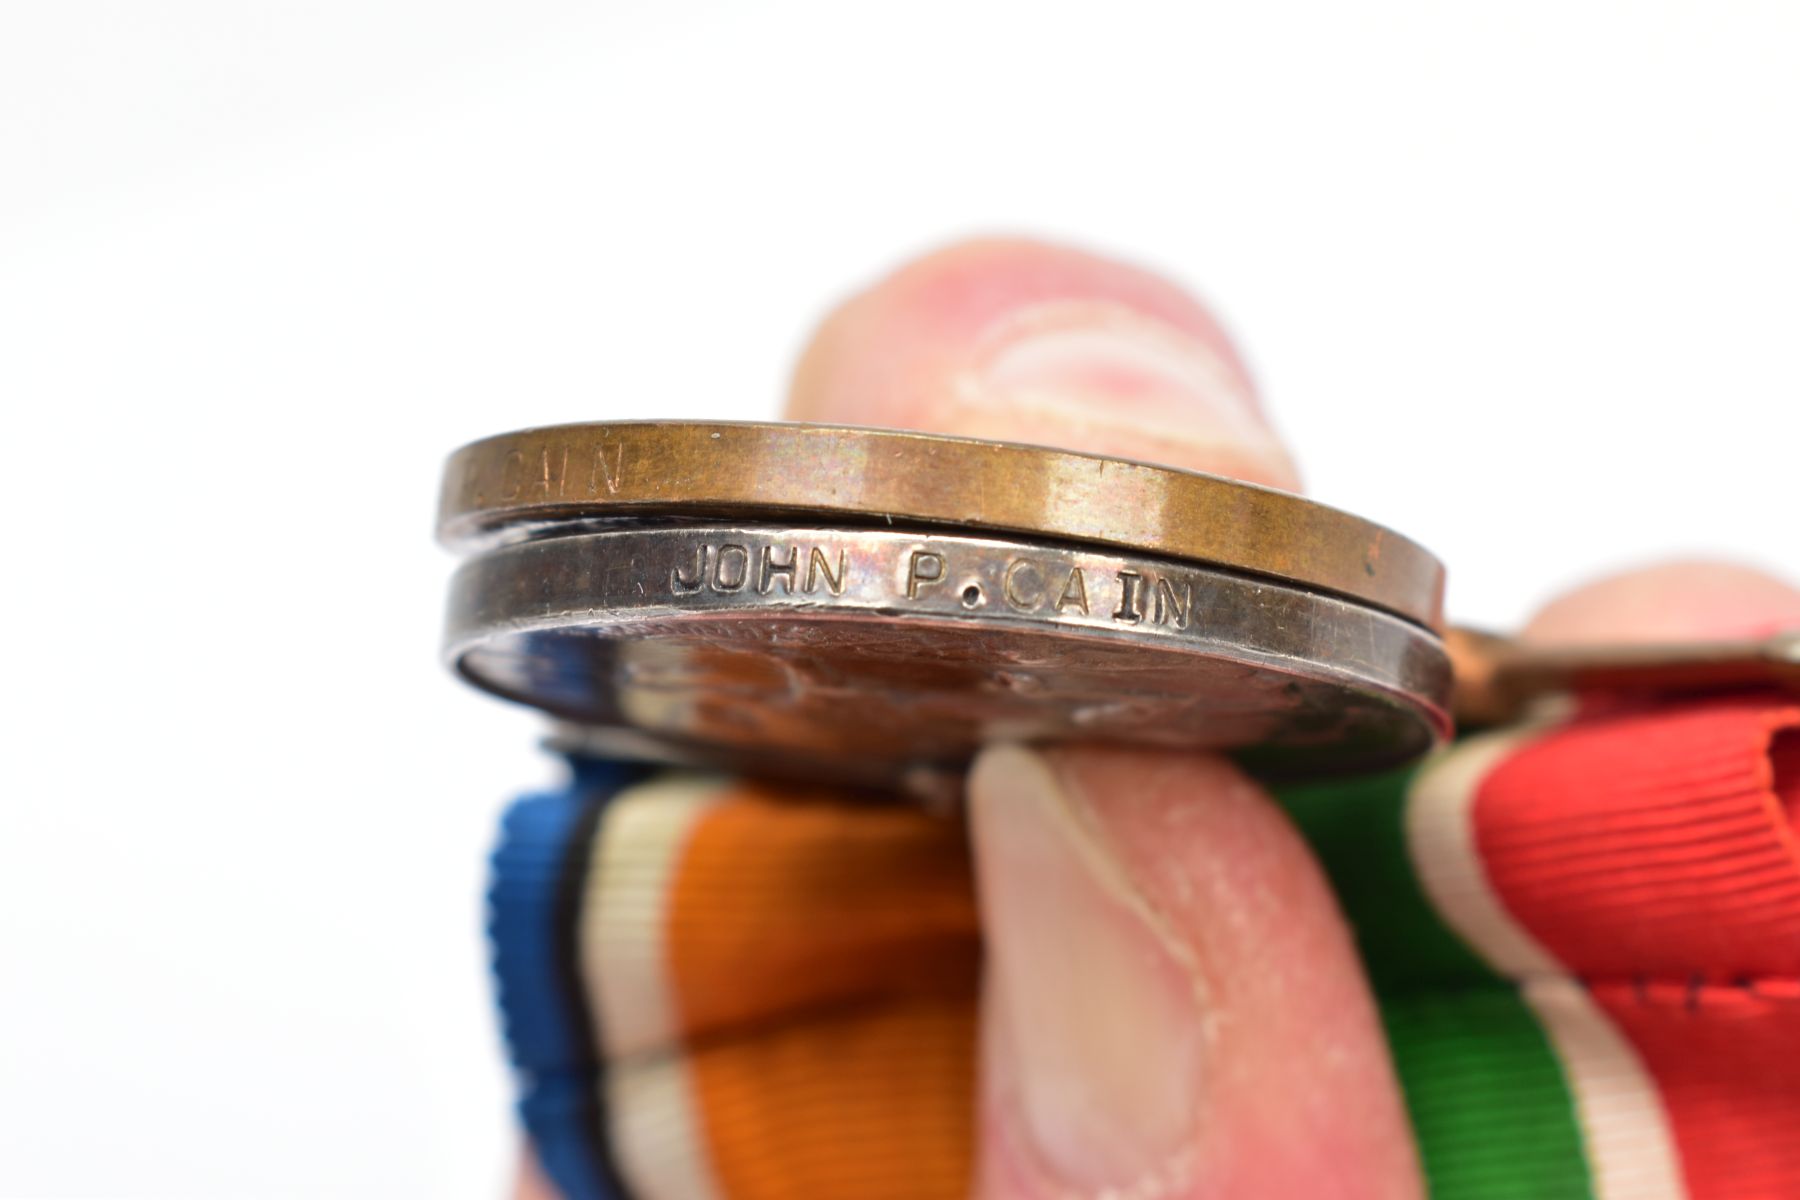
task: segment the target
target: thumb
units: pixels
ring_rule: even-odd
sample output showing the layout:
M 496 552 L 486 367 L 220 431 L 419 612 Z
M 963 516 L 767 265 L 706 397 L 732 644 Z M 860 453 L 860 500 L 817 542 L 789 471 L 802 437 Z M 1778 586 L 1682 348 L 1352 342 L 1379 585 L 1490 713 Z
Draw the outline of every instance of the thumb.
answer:
M 1040 752 L 1004 745 L 982 755 L 969 783 L 989 970 L 983 997 L 982 1196 L 1300 1197 L 1413 1195 L 1419 1185 L 1407 1128 L 1372 1007 L 1330 892 L 1294 830 L 1258 787 L 1219 758 L 1095 749 Z

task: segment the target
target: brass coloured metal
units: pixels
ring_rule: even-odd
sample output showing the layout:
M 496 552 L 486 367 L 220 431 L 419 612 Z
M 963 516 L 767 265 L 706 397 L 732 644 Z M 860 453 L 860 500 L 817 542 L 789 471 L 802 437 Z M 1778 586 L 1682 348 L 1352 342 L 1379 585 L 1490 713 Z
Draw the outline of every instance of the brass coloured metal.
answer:
M 1456 676 L 1455 711 L 1459 727 L 1498 725 L 1517 720 L 1544 699 L 1588 693 L 1666 697 L 1751 689 L 1800 690 L 1800 633 L 1788 632 L 1761 639 L 1726 639 L 1680 643 L 1598 644 L 1572 646 L 1543 646 L 1467 629 L 1451 629 L 1446 637 Z
M 568 523 L 640 519 L 803 520 L 1025 535 L 1201 563 L 1314 589 L 1379 608 L 1433 630 L 1442 626 L 1442 564 L 1415 543 L 1381 526 L 1288 493 L 1178 469 L 1041 447 L 875 429 L 768 423 L 630 422 L 538 428 L 489 438 L 457 451 L 446 468 L 440 507 L 439 537 L 454 548 L 468 550 L 550 531 Z

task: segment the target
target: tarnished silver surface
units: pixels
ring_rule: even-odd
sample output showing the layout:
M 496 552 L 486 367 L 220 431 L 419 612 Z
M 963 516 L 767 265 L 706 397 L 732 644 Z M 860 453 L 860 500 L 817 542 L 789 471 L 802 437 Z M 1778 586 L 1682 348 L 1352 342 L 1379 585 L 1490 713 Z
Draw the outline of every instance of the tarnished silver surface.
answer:
M 582 726 L 585 740 L 630 755 L 829 776 L 885 785 L 962 764 L 982 743 L 998 739 L 1086 740 L 1234 750 L 1252 763 L 1291 773 L 1361 768 L 1406 760 L 1448 734 L 1449 665 L 1440 640 L 1425 628 L 1365 604 L 1278 582 L 1179 561 L 1027 540 L 898 530 L 731 524 L 578 532 L 495 548 L 463 564 L 452 583 L 446 656 L 479 687 L 532 704 Z

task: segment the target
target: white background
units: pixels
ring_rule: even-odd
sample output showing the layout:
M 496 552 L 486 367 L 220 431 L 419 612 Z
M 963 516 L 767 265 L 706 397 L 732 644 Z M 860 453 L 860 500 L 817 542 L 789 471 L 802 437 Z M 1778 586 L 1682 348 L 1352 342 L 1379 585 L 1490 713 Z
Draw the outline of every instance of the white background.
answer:
M 514 1148 L 478 939 L 483 855 L 503 797 L 550 776 L 530 718 L 453 685 L 433 650 L 448 559 L 429 540 L 437 468 L 457 443 L 506 428 L 580 418 L 772 415 L 788 363 L 821 306 L 901 256 L 962 233 L 1017 230 L 1067 237 L 1163 266 L 1213 299 L 1239 334 L 1318 497 L 1409 531 L 1449 561 L 1455 615 L 1502 626 L 1580 575 L 1670 552 L 1710 549 L 1800 574 L 1792 517 L 1800 366 L 1800 8 L 1785 3 L 1601 4 L 850 4 L 56 3 L 0 6 L 0 403 L 4 404 L 5 725 L 0 784 L 0 1194 L 493 1196 Z

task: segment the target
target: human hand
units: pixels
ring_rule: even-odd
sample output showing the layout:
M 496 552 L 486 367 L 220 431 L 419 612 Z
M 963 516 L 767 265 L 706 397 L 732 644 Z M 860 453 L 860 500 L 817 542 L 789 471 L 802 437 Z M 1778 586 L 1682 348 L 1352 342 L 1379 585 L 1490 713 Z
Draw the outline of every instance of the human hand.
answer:
M 977 760 L 969 781 L 969 821 L 987 962 L 982 999 L 976 1193 L 986 1197 L 1405 1197 L 1422 1193 L 1413 1142 L 1370 993 L 1331 891 L 1303 841 L 1264 791 L 1219 757 L 1116 749 L 993 747 Z M 1244 367 L 1214 318 L 1177 288 L 1148 272 L 1070 250 L 1026 242 L 979 242 L 954 247 L 911 264 L 843 306 L 826 321 L 798 367 L 786 415 L 797 420 L 897 427 L 1051 445 L 1158 462 L 1290 489 L 1299 486 L 1288 452 L 1265 420 Z M 1612 579 L 1551 604 L 1525 633 L 1545 642 L 1727 636 L 1800 626 L 1800 593 L 1743 569 L 1687 564 Z

